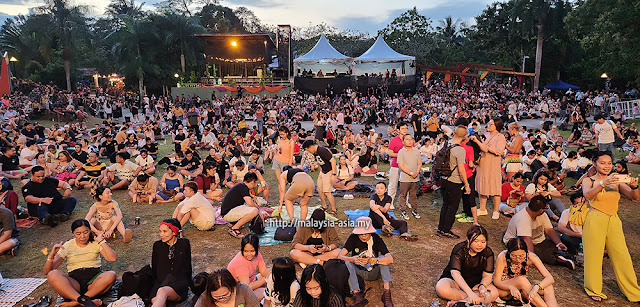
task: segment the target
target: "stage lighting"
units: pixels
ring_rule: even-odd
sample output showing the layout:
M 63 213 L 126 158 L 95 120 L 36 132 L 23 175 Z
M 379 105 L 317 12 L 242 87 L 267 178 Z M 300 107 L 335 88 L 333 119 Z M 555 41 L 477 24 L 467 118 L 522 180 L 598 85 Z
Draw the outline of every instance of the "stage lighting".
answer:
M 237 42 L 236 41 L 232 41 L 231 44 L 234 48 L 235 47 L 237 46 Z

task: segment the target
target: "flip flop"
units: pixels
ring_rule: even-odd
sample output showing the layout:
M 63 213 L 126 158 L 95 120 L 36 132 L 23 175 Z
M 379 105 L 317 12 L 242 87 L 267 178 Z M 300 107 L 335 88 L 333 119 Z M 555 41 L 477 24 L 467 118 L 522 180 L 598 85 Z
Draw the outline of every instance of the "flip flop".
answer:
M 243 236 L 240 230 L 234 229 L 229 229 L 228 233 L 232 236 L 236 238 L 240 238 L 239 239 L 243 237 Z

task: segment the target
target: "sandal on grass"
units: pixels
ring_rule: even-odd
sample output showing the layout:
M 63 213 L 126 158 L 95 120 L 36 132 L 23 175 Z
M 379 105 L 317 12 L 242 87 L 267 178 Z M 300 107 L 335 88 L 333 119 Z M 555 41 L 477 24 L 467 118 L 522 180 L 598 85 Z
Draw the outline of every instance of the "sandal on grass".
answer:
M 241 231 L 237 229 L 229 229 L 228 232 L 230 235 L 236 238 L 242 238 L 243 236 Z
M 601 302 L 605 300 L 606 299 L 601 298 L 603 297 L 597 296 L 589 296 L 590 299 L 597 302 Z

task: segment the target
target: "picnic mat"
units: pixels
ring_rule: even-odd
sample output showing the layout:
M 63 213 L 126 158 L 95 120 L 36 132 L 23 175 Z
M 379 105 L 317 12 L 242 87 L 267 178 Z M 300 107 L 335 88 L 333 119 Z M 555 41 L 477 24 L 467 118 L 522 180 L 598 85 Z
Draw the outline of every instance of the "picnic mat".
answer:
M 277 227 L 273 226 L 269 226 L 266 223 L 265 228 L 265 233 L 260 235 L 258 235 L 259 239 L 259 242 L 260 246 L 267 246 L 276 245 L 282 243 L 289 243 L 291 242 L 285 241 L 274 240 L 274 235 Z
M 11 307 L 23 299 L 37 288 L 46 281 L 46 279 L 36 278 L 21 278 L 17 279 L 5 279 L 0 286 L 0 307 Z
M 23 219 L 19 219 L 16 221 L 16 225 L 21 228 L 30 228 L 34 226 L 38 221 L 38 219 L 34 217 L 30 217 L 32 218 Z
M 352 221 L 355 226 L 355 221 L 360 217 L 367 216 L 368 218 L 369 214 L 369 210 L 363 210 L 357 209 L 355 210 L 345 210 L 344 213 L 349 216 L 348 217 L 349 221 Z M 388 212 L 388 214 L 392 217 L 397 219 L 394 213 L 392 212 Z M 397 229 L 391 232 L 394 234 L 400 235 L 400 233 Z M 382 234 L 381 229 L 376 229 L 376 234 Z

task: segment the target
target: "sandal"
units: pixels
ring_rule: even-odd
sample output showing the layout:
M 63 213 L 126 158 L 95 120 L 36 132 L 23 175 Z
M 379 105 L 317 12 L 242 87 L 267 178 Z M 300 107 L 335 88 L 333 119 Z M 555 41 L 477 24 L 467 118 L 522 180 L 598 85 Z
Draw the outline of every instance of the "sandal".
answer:
M 406 233 L 401 235 L 400 234 L 400 238 L 407 241 L 413 242 L 418 240 L 418 236 L 414 234 L 410 234 Z
M 240 230 L 236 229 L 229 229 L 228 233 L 235 238 L 239 238 L 239 239 L 243 237 L 242 232 Z
M 590 299 L 597 302 L 602 302 L 606 299 L 601 298 L 603 297 L 597 296 L 589 296 Z

